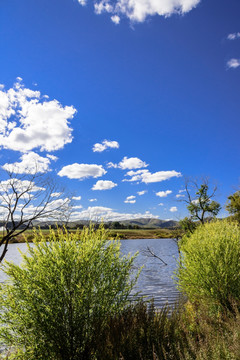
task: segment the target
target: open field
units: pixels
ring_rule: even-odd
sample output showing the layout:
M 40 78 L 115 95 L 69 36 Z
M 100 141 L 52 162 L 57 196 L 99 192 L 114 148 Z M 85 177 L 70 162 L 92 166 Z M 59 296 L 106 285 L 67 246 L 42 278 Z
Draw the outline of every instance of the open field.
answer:
M 109 237 L 109 239 L 146 239 L 150 238 L 153 239 L 170 238 L 174 237 L 174 233 L 172 230 L 168 229 L 113 229 L 108 231 Z M 17 236 L 9 242 L 12 243 L 22 243 L 26 241 L 26 240 L 30 242 L 32 241 L 33 237 L 33 231 L 31 230 L 27 230 L 24 234 Z M 49 231 L 48 229 L 41 229 L 42 232 L 47 238 Z M 75 232 L 77 230 L 70 230 L 71 232 Z M 2 235 L 0 235 L 1 239 Z

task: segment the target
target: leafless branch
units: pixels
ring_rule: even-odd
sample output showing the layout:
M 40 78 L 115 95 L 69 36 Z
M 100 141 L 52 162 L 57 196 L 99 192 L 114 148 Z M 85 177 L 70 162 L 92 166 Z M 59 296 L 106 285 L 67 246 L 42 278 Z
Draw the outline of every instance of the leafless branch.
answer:
M 152 249 L 150 247 L 146 247 L 148 248 L 144 249 L 141 251 L 144 256 L 156 258 L 161 261 L 164 265 L 168 265 L 167 264 L 164 260 L 154 253 Z

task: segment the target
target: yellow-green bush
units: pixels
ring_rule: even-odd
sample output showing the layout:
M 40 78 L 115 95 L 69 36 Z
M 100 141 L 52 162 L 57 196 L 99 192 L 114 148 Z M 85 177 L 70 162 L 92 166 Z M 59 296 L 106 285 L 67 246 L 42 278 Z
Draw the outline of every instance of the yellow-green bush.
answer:
M 176 275 L 178 283 L 179 289 L 185 293 L 191 301 L 206 301 L 212 304 L 221 305 L 225 307 L 229 307 L 232 300 L 240 300 L 240 227 L 235 223 L 230 223 L 226 221 L 215 221 L 198 227 L 194 233 L 188 239 L 183 239 L 181 248 L 182 256 Z
M 120 245 L 119 241 L 107 241 L 107 234 L 102 226 L 99 230 L 85 229 L 80 233 L 65 233 L 60 230 L 56 231 L 50 230 L 47 243 L 44 234 L 36 233 L 33 247 L 28 245 L 28 254 L 22 255 L 23 261 L 20 267 L 9 262 L 5 266 L 5 271 L 9 278 L 8 282 L 1 284 L 0 293 L 0 301 L 1 341 L 8 347 L 12 347 L 18 350 L 12 355 L 12 359 L 41 360 L 68 360 L 93 359 L 96 350 L 95 345 L 101 337 L 109 317 L 117 314 L 130 304 L 129 296 L 137 277 L 131 275 L 132 265 L 135 257 L 121 256 Z

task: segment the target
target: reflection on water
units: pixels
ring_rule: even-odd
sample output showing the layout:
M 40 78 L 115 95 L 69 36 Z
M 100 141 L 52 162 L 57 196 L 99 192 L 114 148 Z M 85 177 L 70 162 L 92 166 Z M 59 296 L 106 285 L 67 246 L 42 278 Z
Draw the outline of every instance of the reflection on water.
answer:
M 125 254 L 129 253 L 133 254 L 137 251 L 139 251 L 139 255 L 136 259 L 136 265 L 140 267 L 140 266 L 144 265 L 144 267 L 139 278 L 137 285 L 137 290 L 143 295 L 149 298 L 154 298 L 155 306 L 164 306 L 167 301 L 169 305 L 173 305 L 178 298 L 179 293 L 178 292 L 175 284 L 172 278 L 173 273 L 176 268 L 178 256 L 178 251 L 176 243 L 171 239 L 141 239 L 139 240 L 122 240 L 122 252 Z M 151 248 L 155 254 L 161 257 L 167 265 L 165 265 L 158 259 L 152 257 L 148 257 L 142 254 L 142 250 L 146 249 L 147 247 Z
M 178 292 L 172 278 L 173 272 L 176 268 L 176 264 L 178 256 L 177 244 L 171 239 L 135 239 L 133 240 L 121 240 L 122 246 L 121 247 L 123 254 L 134 253 L 138 251 L 140 252 L 134 264 L 138 267 L 144 266 L 138 281 L 136 290 L 145 296 L 154 298 L 156 306 L 162 306 L 167 302 L 171 305 L 178 299 Z M 5 260 L 12 261 L 17 264 L 21 264 L 21 255 L 17 249 L 19 249 L 23 252 L 25 252 L 27 248 L 26 244 L 10 244 Z M 146 249 L 147 247 L 151 248 L 155 254 L 160 256 L 167 264 L 166 266 L 156 258 L 148 257 L 142 254 L 142 250 Z M 6 275 L 2 272 L 0 272 L 0 283 L 6 279 Z

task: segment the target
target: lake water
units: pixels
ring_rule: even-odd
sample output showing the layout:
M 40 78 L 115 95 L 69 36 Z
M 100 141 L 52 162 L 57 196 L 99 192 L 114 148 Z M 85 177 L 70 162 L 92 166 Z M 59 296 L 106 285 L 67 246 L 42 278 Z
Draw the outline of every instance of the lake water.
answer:
M 137 291 L 148 298 L 154 298 L 155 304 L 158 307 L 163 306 L 167 301 L 169 305 L 175 304 L 179 294 L 172 278 L 174 270 L 176 269 L 178 254 L 177 244 L 171 239 L 135 239 L 133 240 L 121 240 L 122 245 L 121 249 L 124 255 L 129 253 L 133 254 L 139 250 L 139 254 L 135 262 L 135 266 L 138 267 L 144 266 L 139 278 L 137 285 Z M 26 244 L 10 244 L 5 259 L 9 261 L 12 261 L 17 264 L 21 264 L 21 256 L 18 250 L 19 249 L 23 252 L 27 251 Z M 146 250 L 148 246 L 154 253 L 162 258 L 167 265 L 165 265 L 159 260 L 155 258 L 145 256 L 142 251 Z M 6 275 L 2 272 L 0 272 L 0 283 L 6 279 Z

